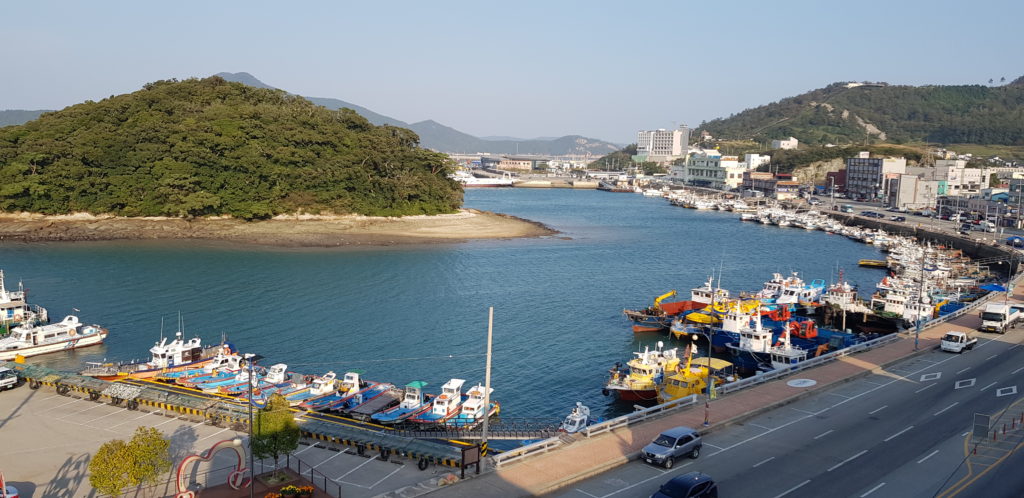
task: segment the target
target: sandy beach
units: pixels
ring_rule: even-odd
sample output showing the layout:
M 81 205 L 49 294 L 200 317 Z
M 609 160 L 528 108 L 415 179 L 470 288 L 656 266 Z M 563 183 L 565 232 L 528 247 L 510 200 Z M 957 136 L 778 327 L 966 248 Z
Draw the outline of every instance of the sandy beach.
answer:
M 385 246 L 463 242 L 468 240 L 537 237 L 558 233 L 543 224 L 507 215 L 468 209 L 453 214 L 426 216 L 391 217 L 291 215 L 277 217 L 271 220 L 250 222 L 229 218 L 202 218 L 189 220 L 176 218 L 131 218 L 84 214 L 49 216 L 33 214 L 0 214 L 0 240 L 29 242 L 48 241 L 99 241 L 122 240 L 195 239 L 236 243 L 291 247 Z

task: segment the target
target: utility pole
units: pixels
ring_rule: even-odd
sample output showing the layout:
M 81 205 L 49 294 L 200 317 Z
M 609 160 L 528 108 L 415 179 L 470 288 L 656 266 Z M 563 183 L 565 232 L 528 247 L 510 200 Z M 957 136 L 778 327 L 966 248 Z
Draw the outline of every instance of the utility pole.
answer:
M 920 279 L 918 291 L 918 308 L 923 304 L 923 294 L 925 277 L 924 274 L 924 267 L 926 251 L 927 247 L 922 247 L 922 253 L 920 263 Z M 914 342 L 914 351 L 918 350 L 919 346 L 919 337 L 923 320 L 919 310 L 916 314 L 916 326 Z
M 492 347 L 493 323 L 493 307 L 489 307 L 487 347 L 484 395 L 484 409 L 482 430 L 481 459 L 486 448 L 489 425 L 490 403 L 491 379 Z
M 250 473 L 249 494 L 250 498 L 254 497 L 255 474 L 254 465 L 253 442 L 253 382 L 253 366 L 256 354 L 251 353 L 246 353 L 243 357 L 247 360 L 249 373 L 248 384 L 248 408 L 249 430 L 249 463 Z

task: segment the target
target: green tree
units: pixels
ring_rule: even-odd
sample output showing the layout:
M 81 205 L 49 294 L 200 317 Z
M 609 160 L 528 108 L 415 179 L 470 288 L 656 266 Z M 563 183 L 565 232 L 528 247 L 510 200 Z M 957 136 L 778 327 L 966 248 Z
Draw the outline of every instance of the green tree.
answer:
M 254 456 L 261 459 L 268 458 L 273 458 L 277 469 L 280 456 L 289 454 L 297 448 L 300 435 L 300 430 L 296 423 L 288 401 L 282 396 L 278 394 L 273 394 L 264 407 L 259 410 L 253 423 L 251 446 L 251 450 Z
M 120 496 L 125 488 L 143 485 L 153 485 L 168 472 L 172 464 L 169 451 L 170 443 L 157 428 L 139 427 L 128 442 L 121 440 L 114 440 L 103 443 L 89 463 L 89 479 L 91 486 L 105 495 Z

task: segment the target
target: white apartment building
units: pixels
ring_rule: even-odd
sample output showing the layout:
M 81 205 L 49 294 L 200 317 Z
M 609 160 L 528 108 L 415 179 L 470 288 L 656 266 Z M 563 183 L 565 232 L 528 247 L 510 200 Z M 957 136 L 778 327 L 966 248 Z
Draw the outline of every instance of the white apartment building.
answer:
M 797 149 L 799 143 L 797 139 L 793 137 L 789 137 L 788 139 L 778 140 L 773 140 L 771 145 L 772 149 Z
M 664 163 L 686 156 L 689 138 L 689 129 L 684 125 L 675 130 L 660 129 L 656 130 L 640 130 L 637 135 L 637 153 L 636 157 L 638 161 L 650 161 Z
M 955 159 L 941 159 L 935 161 L 935 167 L 913 167 L 907 168 L 907 173 L 918 175 L 923 179 L 944 182 L 943 194 L 950 196 L 965 196 L 976 195 L 983 189 L 988 188 L 990 175 L 994 172 L 986 169 L 966 167 L 966 161 Z
M 716 150 L 703 150 L 696 153 L 691 153 L 685 165 L 677 165 L 672 168 L 672 178 L 681 180 L 687 184 L 725 190 L 737 188 L 743 183 L 743 173 L 749 170 L 747 165 L 740 162 L 738 156 L 723 156 Z
M 745 164 L 748 169 L 754 170 L 763 165 L 769 164 L 771 159 L 769 155 L 751 154 L 744 154 L 744 161 L 740 164 Z

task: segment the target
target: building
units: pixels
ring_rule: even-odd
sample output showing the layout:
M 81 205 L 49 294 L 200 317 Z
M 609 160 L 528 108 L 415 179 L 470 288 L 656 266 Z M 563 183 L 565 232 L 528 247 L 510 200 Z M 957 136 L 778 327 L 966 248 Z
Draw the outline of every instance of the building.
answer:
M 939 182 L 934 180 L 925 180 L 916 175 L 910 174 L 896 174 L 888 183 L 888 189 L 885 203 L 890 207 L 904 209 L 934 209 L 939 195 Z
M 480 156 L 480 166 L 485 169 L 511 171 L 530 171 L 538 169 L 545 169 L 549 163 L 549 159 L 536 157 L 526 157 L 504 156 L 498 158 L 494 157 Z
M 640 162 L 650 162 L 667 163 L 686 156 L 689 138 L 689 129 L 684 124 L 677 130 L 667 130 L 663 129 L 646 131 L 639 131 L 637 135 L 637 153 L 633 160 Z
M 743 163 L 745 163 L 748 169 L 755 170 L 761 166 L 766 165 L 770 163 L 771 157 L 767 155 L 753 154 L 745 154 Z
M 989 178 L 995 172 L 984 169 L 966 167 L 966 160 L 950 159 L 940 159 L 935 161 L 935 167 L 920 166 L 907 168 L 907 173 L 917 175 L 926 180 L 934 180 L 944 182 L 944 187 L 942 195 L 961 196 L 978 195 L 981 190 L 989 187 Z
M 773 140 L 771 147 L 773 149 L 798 149 L 798 140 L 792 136 L 787 139 L 779 140 Z
M 743 174 L 750 169 L 746 163 L 740 162 L 738 156 L 723 156 L 716 150 L 702 150 L 702 151 L 690 154 L 684 166 L 674 166 L 672 170 L 673 178 L 682 180 L 686 184 L 724 190 L 730 190 L 738 188 L 742 185 Z
M 878 200 L 883 198 L 889 190 L 888 182 L 898 176 L 906 173 L 906 158 L 869 158 L 863 153 L 855 158 L 847 158 L 846 163 L 846 192 L 851 198 L 861 200 Z
M 835 192 L 846 192 L 846 170 L 844 169 L 838 171 L 826 173 L 825 184 L 829 189 L 834 189 Z
M 749 193 L 758 192 L 762 194 L 766 197 L 772 197 L 781 200 L 797 198 L 799 195 L 799 182 L 790 175 L 786 174 L 775 175 L 769 172 L 761 172 L 749 170 L 743 173 L 741 187 L 746 197 Z

